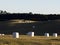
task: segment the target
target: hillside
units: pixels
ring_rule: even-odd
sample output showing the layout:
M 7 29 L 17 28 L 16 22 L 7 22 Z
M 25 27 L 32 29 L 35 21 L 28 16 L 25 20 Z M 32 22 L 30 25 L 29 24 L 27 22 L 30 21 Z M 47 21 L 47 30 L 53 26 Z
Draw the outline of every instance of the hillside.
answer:
M 55 20 L 43 21 L 30 21 L 30 22 L 27 20 L 12 20 L 8 21 L 0 21 L 0 33 L 11 34 L 13 34 L 11 33 L 16 31 L 21 33 L 19 34 L 25 34 L 30 31 L 34 31 L 35 33 L 35 35 L 42 35 L 46 32 L 47 32 L 51 34 L 55 32 L 58 32 L 56 33 L 60 34 L 60 20 Z M 35 28 L 32 27 L 35 26 Z

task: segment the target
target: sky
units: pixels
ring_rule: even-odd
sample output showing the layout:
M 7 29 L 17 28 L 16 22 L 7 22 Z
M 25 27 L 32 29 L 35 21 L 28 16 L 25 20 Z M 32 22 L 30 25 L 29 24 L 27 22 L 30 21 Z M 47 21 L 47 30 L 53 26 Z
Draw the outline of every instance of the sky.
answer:
M 29 13 L 29 12 L 43 14 L 60 14 L 60 0 L 0 0 L 0 10 L 6 11 L 5 10 L 8 12 L 17 13 Z

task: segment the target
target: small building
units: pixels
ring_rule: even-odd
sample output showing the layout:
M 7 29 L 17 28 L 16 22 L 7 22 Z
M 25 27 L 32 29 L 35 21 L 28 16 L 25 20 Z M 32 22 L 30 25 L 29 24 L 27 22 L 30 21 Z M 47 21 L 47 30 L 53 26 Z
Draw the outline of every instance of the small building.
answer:
M 1 34 L 3 36 L 6 34 Z
M 13 38 L 19 38 L 19 33 L 17 32 L 13 32 L 12 36 L 13 34 Z
M 49 37 L 49 33 L 45 33 L 44 36 Z
M 1 37 L 1 33 L 0 35 Z
M 29 32 L 26 34 L 32 37 L 34 37 L 34 32 Z
M 53 37 L 57 37 L 57 33 L 53 33 Z

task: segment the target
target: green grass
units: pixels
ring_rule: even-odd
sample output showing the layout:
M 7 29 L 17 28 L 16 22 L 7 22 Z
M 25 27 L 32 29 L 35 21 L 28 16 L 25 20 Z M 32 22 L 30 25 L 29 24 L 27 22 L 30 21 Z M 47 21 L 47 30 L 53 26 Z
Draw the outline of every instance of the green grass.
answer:
M 6 35 L 4 36 L 0 36 L 0 45 L 60 45 L 60 36 L 57 37 L 57 38 L 50 36 L 51 37 L 39 36 L 32 37 L 25 35 L 20 35 L 20 38 L 17 39 L 12 37 L 11 35 Z

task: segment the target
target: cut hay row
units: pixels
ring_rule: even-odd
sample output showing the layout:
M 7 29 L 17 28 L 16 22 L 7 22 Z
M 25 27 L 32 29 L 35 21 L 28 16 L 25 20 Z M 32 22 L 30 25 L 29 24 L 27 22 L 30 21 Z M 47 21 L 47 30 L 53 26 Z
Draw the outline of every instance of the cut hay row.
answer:
M 48 37 L 42 36 L 36 36 L 32 37 L 27 35 L 19 35 L 19 38 L 13 38 L 12 35 L 3 35 L 5 36 L 0 36 L 0 45 L 60 45 L 60 36 L 59 36 L 56 38 L 52 36 Z

